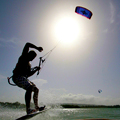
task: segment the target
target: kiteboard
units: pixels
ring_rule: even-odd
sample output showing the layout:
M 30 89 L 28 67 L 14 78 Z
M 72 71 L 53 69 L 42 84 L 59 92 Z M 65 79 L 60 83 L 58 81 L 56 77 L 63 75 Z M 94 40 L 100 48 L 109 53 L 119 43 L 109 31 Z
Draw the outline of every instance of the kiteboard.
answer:
M 16 119 L 17 120 L 26 120 L 31 118 L 35 116 L 44 112 L 48 110 L 48 108 L 44 108 L 43 110 L 34 112 L 30 114 L 28 114 Z

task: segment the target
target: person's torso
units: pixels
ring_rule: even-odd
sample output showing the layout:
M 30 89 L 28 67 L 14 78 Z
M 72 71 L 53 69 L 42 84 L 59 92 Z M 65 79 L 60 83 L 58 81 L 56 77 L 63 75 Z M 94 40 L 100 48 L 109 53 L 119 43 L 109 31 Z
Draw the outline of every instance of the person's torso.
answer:
M 16 65 L 15 69 L 13 71 L 14 76 L 15 75 L 19 75 L 28 76 L 28 75 L 31 70 L 31 66 L 29 62 L 26 57 L 27 56 L 20 56 L 20 57 L 17 64 Z

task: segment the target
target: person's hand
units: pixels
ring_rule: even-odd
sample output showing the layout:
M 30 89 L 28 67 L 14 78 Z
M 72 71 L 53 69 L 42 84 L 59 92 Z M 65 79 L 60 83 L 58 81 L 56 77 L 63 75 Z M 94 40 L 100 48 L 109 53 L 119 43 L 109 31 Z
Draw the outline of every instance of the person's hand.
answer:
M 38 47 L 38 51 L 41 52 L 43 51 L 43 48 L 42 47 Z
M 38 66 L 37 66 L 33 68 L 37 70 L 36 71 L 40 70 L 41 68 Z

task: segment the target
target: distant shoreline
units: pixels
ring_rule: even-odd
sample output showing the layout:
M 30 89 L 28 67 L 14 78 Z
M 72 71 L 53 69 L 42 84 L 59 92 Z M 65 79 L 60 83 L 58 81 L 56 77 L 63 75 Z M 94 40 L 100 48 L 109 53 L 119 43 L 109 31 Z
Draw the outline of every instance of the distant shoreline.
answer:
M 96 105 L 82 104 L 62 104 L 60 105 L 64 108 L 120 108 L 120 105 Z
M 0 106 L 4 107 L 17 108 L 25 108 L 25 104 L 22 104 L 18 102 L 11 103 L 9 102 L 0 102 Z
M 80 104 L 66 103 L 59 103 L 58 105 L 62 107 L 63 108 L 120 108 L 120 105 L 96 105 L 84 104 Z M 4 107 L 17 108 L 25 108 L 25 104 L 22 104 L 18 102 L 11 103 L 9 102 L 0 102 L 0 106 Z M 56 105 L 56 104 L 50 104 L 50 106 L 54 108 Z M 32 104 L 31 102 L 31 106 L 34 106 L 33 102 Z

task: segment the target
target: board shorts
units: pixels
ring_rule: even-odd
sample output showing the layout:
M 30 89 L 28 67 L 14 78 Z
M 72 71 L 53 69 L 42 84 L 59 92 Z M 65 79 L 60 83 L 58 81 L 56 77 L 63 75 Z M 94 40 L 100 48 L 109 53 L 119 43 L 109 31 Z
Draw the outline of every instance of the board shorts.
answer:
M 25 77 L 23 76 L 17 75 L 19 76 L 15 76 L 12 78 L 14 83 L 19 87 L 24 89 L 27 90 L 31 85 L 32 87 L 32 89 L 33 91 L 36 86 L 35 84 Z

